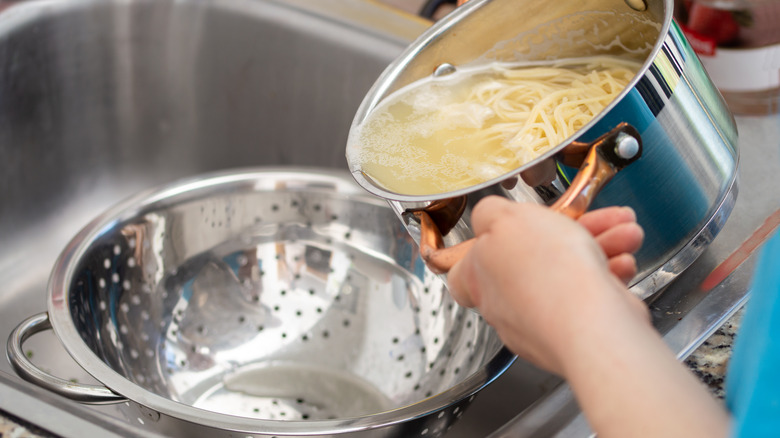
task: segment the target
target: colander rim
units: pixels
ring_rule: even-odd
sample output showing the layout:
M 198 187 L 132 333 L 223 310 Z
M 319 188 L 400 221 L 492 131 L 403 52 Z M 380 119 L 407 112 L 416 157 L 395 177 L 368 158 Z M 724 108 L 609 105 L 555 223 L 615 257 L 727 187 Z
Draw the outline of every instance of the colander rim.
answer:
M 359 417 L 322 420 L 269 420 L 235 416 L 202 409 L 155 394 L 119 374 L 101 360 L 86 344 L 77 331 L 68 304 L 70 292 L 68 286 L 75 277 L 78 264 L 95 240 L 123 221 L 155 205 L 193 196 L 193 192 L 218 186 L 225 188 L 272 177 L 287 178 L 294 177 L 303 181 L 327 182 L 362 201 L 387 206 L 386 202 L 367 193 L 355 184 L 348 172 L 305 167 L 274 167 L 247 168 L 238 170 L 209 173 L 185 179 L 145 191 L 122 201 L 98 216 L 74 236 L 57 259 L 48 284 L 48 310 L 53 329 L 66 350 L 83 369 L 112 391 L 146 407 L 175 418 L 224 430 L 251 433 L 314 435 L 325 433 L 336 434 L 377 428 L 407 422 L 438 412 L 473 396 L 505 371 L 517 357 L 502 345 L 492 358 L 479 369 L 451 388 L 415 403 L 383 412 Z

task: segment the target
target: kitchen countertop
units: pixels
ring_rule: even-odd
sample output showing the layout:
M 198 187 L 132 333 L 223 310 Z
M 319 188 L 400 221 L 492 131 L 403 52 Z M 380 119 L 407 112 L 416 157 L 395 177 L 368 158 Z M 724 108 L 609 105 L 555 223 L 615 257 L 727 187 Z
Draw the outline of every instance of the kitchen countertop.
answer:
M 702 382 L 707 385 L 715 397 L 723 399 L 725 395 L 724 381 L 729 360 L 731 356 L 734 340 L 744 313 L 744 306 L 728 320 L 696 350 L 684 362 Z
M 8 416 L 5 412 L 0 411 L 0 438 L 16 438 L 29 437 L 27 438 L 49 437 L 54 436 L 43 431 L 34 426 L 26 424 L 19 420 Z

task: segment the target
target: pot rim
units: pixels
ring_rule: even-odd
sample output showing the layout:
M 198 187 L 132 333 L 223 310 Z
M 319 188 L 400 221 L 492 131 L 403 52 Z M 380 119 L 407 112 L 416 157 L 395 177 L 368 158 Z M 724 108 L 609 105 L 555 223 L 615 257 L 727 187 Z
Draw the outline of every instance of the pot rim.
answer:
M 507 348 L 502 346 L 490 361 L 463 381 L 445 391 L 416 403 L 373 415 L 331 420 L 298 420 L 292 421 L 253 419 L 214 412 L 175 401 L 149 391 L 125 378 L 102 361 L 83 341 L 74 324 L 68 303 L 70 294 L 68 286 L 75 276 L 77 265 L 94 241 L 119 222 L 132 217 L 157 203 L 180 202 L 208 187 L 220 186 L 225 189 L 254 183 L 270 177 L 292 176 L 305 183 L 327 181 L 344 193 L 356 196 L 363 202 L 386 205 L 384 201 L 368 194 L 354 184 L 347 172 L 301 167 L 257 167 L 205 174 L 145 191 L 124 200 L 95 218 L 72 238 L 56 261 L 48 285 L 48 310 L 53 330 L 67 351 L 81 367 L 109 389 L 139 404 L 178 419 L 223 430 L 281 435 L 304 435 L 339 434 L 379 428 L 411 421 L 437 412 L 473 396 L 509 368 L 516 358 Z
M 617 106 L 635 87 L 640 80 L 647 72 L 661 50 L 670 31 L 673 19 L 673 0 L 661 0 L 663 4 L 663 18 L 657 39 L 636 74 L 629 83 L 610 104 L 584 126 L 559 144 L 538 157 L 510 171 L 482 183 L 456 190 L 431 195 L 408 195 L 394 192 L 383 188 L 362 171 L 350 158 L 350 154 L 346 153 L 348 166 L 353 177 L 359 185 L 372 194 L 391 201 L 410 202 L 428 202 L 462 196 L 500 183 L 553 156 L 570 143 L 578 140 Z M 350 130 L 350 136 L 377 105 L 392 93 L 388 93 L 389 88 L 404 70 L 410 61 L 442 34 L 450 30 L 475 11 L 494 0 L 470 0 L 437 22 L 423 33 L 409 46 L 384 70 L 365 96 L 355 115 Z M 633 0 L 624 0 L 627 4 Z M 646 4 L 647 0 L 640 0 Z

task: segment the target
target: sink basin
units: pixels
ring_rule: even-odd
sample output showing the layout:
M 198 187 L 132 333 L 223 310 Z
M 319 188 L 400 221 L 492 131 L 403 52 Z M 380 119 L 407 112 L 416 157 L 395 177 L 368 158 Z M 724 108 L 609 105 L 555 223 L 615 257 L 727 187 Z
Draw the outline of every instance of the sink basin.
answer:
M 107 207 L 140 190 L 203 172 L 253 166 L 315 166 L 347 171 L 344 149 L 348 129 L 359 104 L 380 73 L 430 23 L 366 0 L 67 0 L 55 2 L 33 1 L 0 4 L 0 104 L 0 285 L 0 336 L 5 338 L 23 318 L 45 310 L 46 280 L 58 254 L 79 229 Z M 777 118 L 742 118 L 743 166 L 755 166 L 755 171 L 742 172 L 742 182 L 758 190 L 742 195 L 720 236 L 689 269 L 651 302 L 656 326 L 682 358 L 746 300 L 751 258 L 711 291 L 699 290 L 699 283 L 778 207 L 759 195 L 780 199 L 780 188 L 760 178 L 780 172 L 780 160 L 765 140 L 779 137 Z M 481 393 L 445 437 L 552 435 L 587 436 L 587 426 L 562 380 L 519 361 Z M 0 409 L 61 436 L 154 436 L 150 428 L 111 405 L 84 405 L 59 397 L 17 378 L 7 361 L 0 361 Z M 37 365 L 63 378 L 89 383 L 95 381 L 72 361 L 53 333 L 44 332 L 25 342 L 25 351 Z M 707 246 L 721 229 L 724 217 L 716 217 L 691 243 Z M 729 212 L 736 196 L 735 189 L 724 201 Z
M 59 2 L 34 1 L 8 5 L 0 14 L 0 177 L 2 181 L 0 230 L 0 337 L 7 338 L 14 326 L 26 317 L 45 310 L 46 281 L 56 258 L 72 236 L 91 219 L 111 205 L 143 189 L 204 172 L 251 166 L 314 166 L 347 170 L 344 150 L 349 125 L 364 95 L 388 63 L 430 23 L 366 1 L 277 1 L 243 0 L 195 1 L 128 1 L 71 0 Z M 0 361 L 0 408 L 60 435 L 80 434 L 81 422 L 107 430 L 123 430 L 122 435 L 148 436 L 149 431 L 134 419 L 127 421 L 115 406 L 85 406 L 42 391 L 18 378 L 6 360 Z M 484 410 L 488 413 L 474 425 L 481 435 L 499 427 L 559 381 L 524 364 L 518 364 L 507 374 L 507 382 L 496 389 L 501 397 L 512 397 L 517 402 Z M 72 361 L 53 333 L 44 332 L 25 342 L 25 350 L 36 364 L 60 377 L 84 383 L 98 383 Z M 467 426 L 461 436 L 473 436 Z

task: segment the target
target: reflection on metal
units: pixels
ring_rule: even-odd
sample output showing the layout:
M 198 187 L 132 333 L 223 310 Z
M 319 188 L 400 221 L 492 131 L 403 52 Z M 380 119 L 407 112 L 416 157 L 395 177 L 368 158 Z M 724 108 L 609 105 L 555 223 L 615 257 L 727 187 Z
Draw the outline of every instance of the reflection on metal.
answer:
M 593 201 L 592 208 L 614 205 L 632 207 L 645 231 L 645 243 L 637 254 L 638 274 L 632 282 L 644 294 L 658 291 L 691 263 L 683 258 L 695 253 L 681 251 L 716 217 L 726 216 L 730 210 L 721 206 L 736 177 L 738 155 L 734 120 L 693 52 L 672 20 L 673 0 L 648 1 L 641 11 L 631 8 L 623 0 L 553 3 L 542 0 L 526 0 L 519 6 L 515 1 L 470 1 L 435 24 L 388 67 L 365 98 L 353 122 L 353 126 L 363 121 L 376 105 L 394 91 L 428 75 L 444 61 L 460 67 L 495 61 L 516 62 L 603 55 L 616 56 L 643 61 L 643 67 L 626 90 L 598 116 L 570 138 L 535 160 L 505 175 L 479 185 L 434 196 L 410 196 L 389 192 L 376 185 L 358 169 L 352 168 L 354 178 L 369 191 L 389 201 L 396 212 L 421 209 L 433 200 L 467 196 L 467 208 L 461 221 L 442 240 L 449 247 L 473 237 L 469 225 L 470 210 L 483 196 L 496 195 L 522 202 L 549 203 L 562 194 L 545 186 L 528 186 L 523 178 L 508 187 L 505 182 L 519 175 L 530 175 L 536 166 L 551 167 L 548 160 L 555 160 L 563 181 L 573 179 L 578 169 L 567 167 L 567 145 L 590 142 L 624 121 L 637 129 L 644 144 L 643 158 L 614 177 Z M 417 238 L 420 232 L 417 222 L 406 221 L 410 233 Z
M 253 165 L 306 165 L 344 169 L 343 146 L 350 120 L 364 95 L 384 67 L 408 44 L 409 29 L 419 23 L 380 12 L 381 28 L 369 23 L 344 20 L 340 10 L 331 9 L 327 19 L 309 9 L 326 9 L 321 0 L 269 1 L 178 1 L 136 2 L 87 0 L 76 2 L 18 2 L 2 12 L 0 45 L 14 59 L 3 58 L 18 74 L 4 76 L 17 81 L 0 83 L 0 176 L 4 189 L 0 194 L 0 278 L 4 286 L 0 294 L 0 335 L 6 338 L 20 318 L 45 311 L 45 287 L 55 259 L 73 235 L 105 208 L 140 190 L 178 178 L 212 170 Z M 752 256 L 725 281 L 705 294 L 697 291 L 702 281 L 777 207 L 766 199 L 780 199 L 780 187 L 765 176 L 780 173 L 777 144 L 780 122 L 775 118 L 740 118 L 742 159 L 741 192 L 736 203 L 730 190 L 714 183 L 707 197 L 714 206 L 733 207 L 732 215 L 703 212 L 717 228 L 706 233 L 709 245 L 696 238 L 681 238 L 695 253 L 680 264 L 672 251 L 668 266 L 658 269 L 665 276 L 645 290 L 657 291 L 669 284 L 651 303 L 655 324 L 675 351 L 688 352 L 745 300 L 752 266 Z M 156 436 L 139 406 L 131 403 L 131 418 L 114 405 L 84 405 L 66 400 L 18 378 L 7 361 L 0 361 L 0 409 L 62 436 Z M 519 360 L 479 395 L 445 437 L 463 438 L 489 435 L 533 403 L 544 404 L 560 381 Z M 702 126 L 729 116 L 671 112 L 656 124 L 671 128 L 670 142 L 711 141 L 713 146 L 683 161 L 682 169 L 701 162 L 712 183 L 731 173 L 733 152 Z M 40 367 L 63 370 L 59 377 L 87 382 L 92 378 L 73 361 L 50 331 L 30 337 L 24 349 Z M 629 98 L 643 100 L 634 116 L 644 121 L 669 106 L 680 107 L 681 96 L 671 103 L 665 92 L 680 93 L 696 85 L 676 85 L 673 91 L 647 74 L 636 86 L 648 85 Z M 663 188 L 662 193 L 681 196 L 679 178 L 663 178 L 676 169 L 664 169 L 637 184 Z M 193 436 L 200 431 L 184 427 L 168 430 L 165 436 Z M 556 427 L 565 427 L 566 409 L 551 413 Z M 519 190 L 524 182 L 515 174 L 503 190 Z M 685 99 L 717 100 L 717 90 L 711 96 L 687 94 Z M 662 3 L 650 2 L 647 13 L 659 16 Z M 361 10 L 349 16 L 360 17 L 374 2 L 359 1 Z M 353 1 L 333 0 L 328 5 L 349 9 Z M 665 63 L 673 72 L 696 65 Z M 383 29 L 400 27 L 405 33 L 389 34 Z M 309 61 L 302 71 L 295 53 Z M 727 122 L 720 137 L 731 141 Z M 704 80 L 703 70 L 685 81 Z M 275 228 L 258 228 L 258 233 L 273 234 Z M 542 17 L 553 3 L 543 2 Z M 225 83 L 235 84 L 226 95 Z M 695 259 L 686 273 L 678 273 Z M 171 422 L 163 414 L 158 423 Z M 512 47 L 495 48 L 494 54 Z M 667 162 L 681 159 L 671 154 Z
M 577 174 L 568 190 L 551 206 L 552 209 L 575 219 L 584 214 L 602 188 L 621 170 L 641 157 L 641 139 L 637 131 L 629 125 L 623 123 L 588 145 L 589 150 L 580 166 L 580 170 Z M 420 233 L 419 241 L 420 253 L 427 266 L 436 274 L 446 274 L 458 261 L 462 259 L 474 244 L 474 237 L 446 247 L 443 238 L 459 221 L 469 224 L 462 216 L 466 209 L 468 197 L 464 196 L 433 201 L 428 207 L 420 209 L 411 209 L 404 212 L 404 222 L 409 223 L 407 216 L 412 216 L 419 225 Z M 501 187 L 506 187 L 504 182 Z
M 711 274 L 758 231 L 761 236 L 774 224 L 777 203 L 766 201 L 780 199 L 780 186 L 765 179 L 765 175 L 773 175 L 780 172 L 780 148 L 776 148 L 776 140 L 780 134 L 780 117 L 776 115 L 767 117 L 744 117 L 739 120 L 742 151 L 739 184 L 754 189 L 736 196 L 736 183 L 726 194 L 720 208 L 729 212 L 714 216 L 710 224 L 670 262 L 682 260 L 679 264 L 658 271 L 674 278 L 672 282 L 658 281 L 669 285 L 647 299 L 652 314 L 654 325 L 663 336 L 666 343 L 681 361 L 686 358 L 747 301 L 754 267 L 759 251 L 754 250 L 728 276 L 713 287 L 703 287 Z M 563 385 L 540 399 L 537 403 L 497 430 L 490 438 L 518 436 L 518 431 L 528 431 L 530 436 L 548 430 L 543 436 L 570 437 L 590 436 L 591 432 L 568 387 Z M 538 420 L 553 417 L 555 422 Z M 654 290 L 652 284 L 645 290 Z
M 444 63 L 435 68 L 433 75 L 435 77 L 440 77 L 452 74 L 456 72 L 456 67 L 448 63 Z
M 101 403 L 131 400 L 142 407 L 148 428 L 162 432 L 185 422 L 226 434 L 249 431 L 256 436 L 341 434 L 356 436 L 375 429 L 389 435 L 449 427 L 474 396 L 515 361 L 491 327 L 476 313 L 456 305 L 439 277 L 426 270 L 405 230 L 388 205 L 358 188 L 348 173 L 284 167 L 205 175 L 134 196 L 106 212 L 76 235 L 53 268 L 49 290 L 49 315 L 55 332 L 73 358 L 107 388 L 62 382 L 37 368 L 21 354 L 24 339 L 50 321 L 45 314 L 15 331 L 8 348 L 22 377 L 79 402 Z M 121 411 L 134 410 L 134 404 L 119 404 Z
M 551 208 L 568 216 L 576 219 L 586 212 L 602 189 L 617 173 L 641 158 L 642 150 L 642 141 L 636 129 L 626 123 L 622 123 L 593 142 L 591 149 L 586 156 L 568 190 L 553 204 Z

